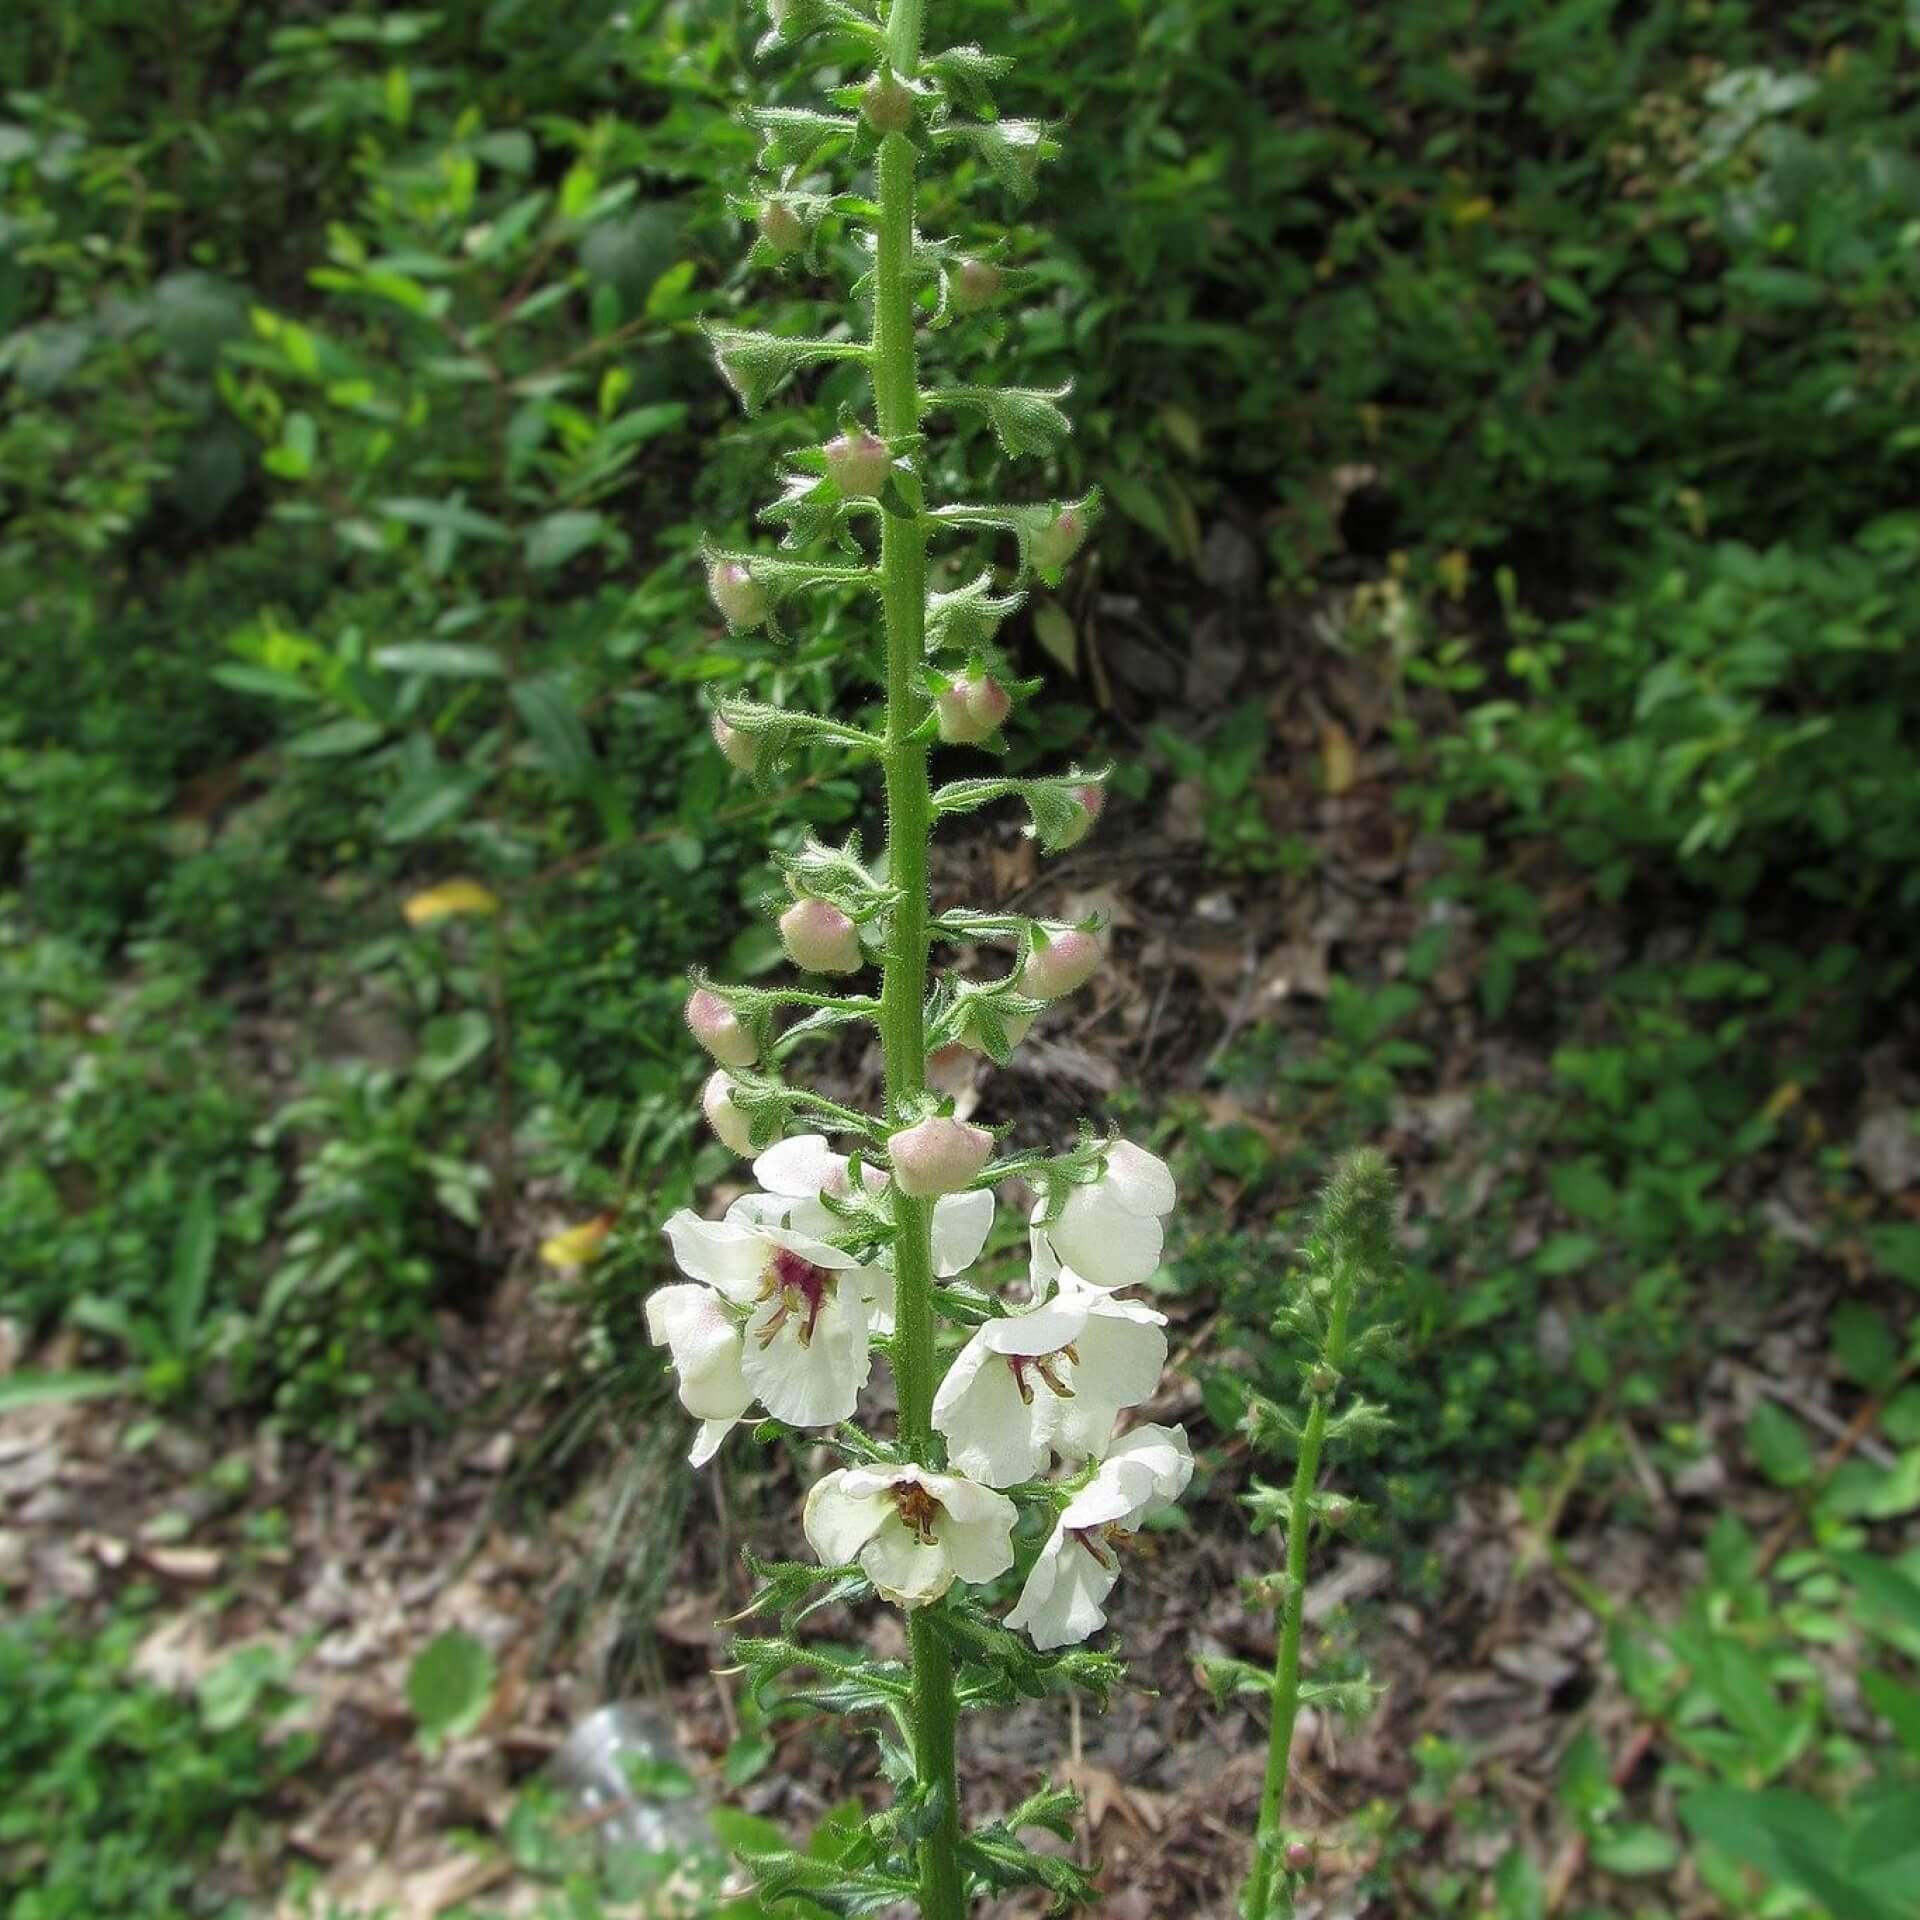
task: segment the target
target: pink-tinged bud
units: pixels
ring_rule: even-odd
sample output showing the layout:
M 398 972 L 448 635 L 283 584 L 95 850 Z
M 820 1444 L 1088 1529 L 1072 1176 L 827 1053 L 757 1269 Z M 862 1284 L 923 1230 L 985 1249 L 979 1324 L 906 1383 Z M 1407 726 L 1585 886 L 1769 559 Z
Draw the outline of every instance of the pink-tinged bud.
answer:
M 778 923 L 782 941 L 792 962 L 807 972 L 848 975 L 863 968 L 865 960 L 855 924 L 844 912 L 825 900 L 810 898 L 797 901 L 781 915 Z
M 1104 788 L 1098 783 L 1086 783 L 1067 790 L 1078 811 L 1066 830 L 1059 834 L 1053 842 L 1053 851 L 1062 852 L 1081 844 L 1103 813 L 1106 801 Z
M 925 1072 L 927 1084 L 937 1091 L 955 1097 L 972 1086 L 974 1071 L 974 1054 L 965 1041 L 955 1041 L 937 1049 L 928 1055 Z
M 808 239 L 808 226 L 790 205 L 779 201 L 769 201 L 763 205 L 758 218 L 758 230 L 771 248 L 781 256 L 789 256 L 804 250 Z
M 1302 1875 L 1310 1875 L 1314 1865 L 1314 1851 L 1308 1844 L 1302 1841 L 1292 1841 L 1284 1849 L 1284 1861 L 1289 1872 Z
M 758 1049 L 754 1040 L 725 1000 L 709 989 L 701 988 L 694 991 L 686 1004 L 684 1015 L 687 1025 L 697 1042 L 722 1066 L 742 1067 L 750 1065 L 757 1059 Z
M 702 1109 L 715 1135 L 733 1152 L 745 1156 L 753 1151 L 749 1121 L 732 1102 L 733 1082 L 725 1072 L 716 1072 L 706 1081 L 702 1095 Z
M 850 498 L 876 497 L 885 487 L 891 468 L 891 456 L 885 442 L 865 430 L 856 434 L 839 436 L 823 447 L 828 475 L 842 494 Z
M 714 562 L 709 568 L 708 583 L 711 599 L 733 629 L 747 629 L 762 625 L 771 613 L 771 602 L 765 590 L 753 578 L 747 566 L 737 561 Z
M 1105 958 L 1103 942 L 1095 935 L 1078 928 L 1050 933 L 1047 944 L 1033 951 L 1019 980 L 1020 991 L 1033 998 L 1050 1001 L 1079 990 L 1098 971 Z
M 1323 1509 L 1325 1524 L 1330 1530 L 1337 1531 L 1344 1529 L 1351 1519 L 1352 1510 L 1348 1502 L 1343 1498 L 1336 1496 L 1327 1500 Z
M 999 1019 L 1010 1047 L 1017 1047 L 1028 1034 L 1037 1016 L 1029 1014 L 1003 1013 Z M 986 1049 L 979 1033 L 977 1013 L 970 1009 L 957 1045 L 974 1053 L 984 1053 Z
M 1062 510 L 1052 522 L 1034 532 L 1030 544 L 1031 558 L 1036 567 L 1049 571 L 1063 568 L 1076 554 L 1085 540 L 1088 529 L 1085 517 L 1077 508 L 1069 507 Z
M 1012 706 L 1008 695 L 991 676 L 964 676 L 954 680 L 936 702 L 939 739 L 949 744 L 976 744 L 991 737 L 1004 721 Z
M 913 94 L 891 74 L 882 73 L 870 80 L 861 93 L 861 110 L 870 127 L 880 134 L 904 133 L 914 122 L 915 102 Z
M 944 1117 L 935 1117 L 891 1135 L 886 1143 L 897 1187 L 910 1197 L 923 1198 L 958 1192 L 970 1186 L 984 1168 L 992 1151 L 992 1137 L 985 1129 Z
M 742 771 L 752 772 L 756 768 L 759 758 L 759 744 L 756 738 L 733 727 L 716 713 L 712 720 L 712 736 L 716 746 L 728 763 Z
M 989 262 L 968 259 L 961 262 L 949 278 L 949 295 L 951 303 L 959 312 L 968 313 L 979 311 L 996 299 L 1004 287 L 1005 275 L 1001 269 Z

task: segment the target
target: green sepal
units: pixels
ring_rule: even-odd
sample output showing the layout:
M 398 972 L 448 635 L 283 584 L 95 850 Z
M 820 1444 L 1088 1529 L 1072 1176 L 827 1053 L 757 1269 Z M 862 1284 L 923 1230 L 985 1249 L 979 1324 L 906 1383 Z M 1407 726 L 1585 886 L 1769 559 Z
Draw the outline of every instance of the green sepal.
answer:
M 789 1850 L 763 1853 L 742 1851 L 738 1856 L 754 1877 L 756 1893 L 763 1905 L 772 1906 L 789 1899 L 798 1899 L 827 1913 L 853 1920 L 913 1902 L 918 1890 L 917 1880 L 907 1874 L 854 1866 L 840 1859 L 822 1859 Z
M 1271 1672 L 1249 1662 L 1235 1658 L 1202 1656 L 1197 1663 L 1200 1675 L 1216 1704 L 1224 1706 L 1230 1699 L 1249 1696 L 1270 1697 L 1273 1689 L 1273 1676 Z
M 935 146 L 970 146 L 978 152 L 1000 186 L 1018 203 L 1029 199 L 1035 190 L 1039 165 L 1058 156 L 1060 148 L 1043 122 L 1026 120 L 999 120 L 980 122 L 949 121 L 933 130 Z
M 958 527 L 982 527 L 1012 532 L 1020 555 L 1016 584 L 1035 572 L 1048 586 L 1057 587 L 1064 576 L 1064 566 L 1038 564 L 1034 557 L 1034 540 L 1069 510 L 1080 515 L 1088 534 L 1101 513 L 1104 498 L 1098 486 L 1076 501 L 993 504 L 962 503 L 935 509 L 928 517 L 937 524 Z
M 787 377 L 806 366 L 830 361 L 867 359 L 870 350 L 865 343 L 810 337 L 779 336 L 760 331 L 705 324 L 703 330 L 721 373 L 750 415 L 758 410 Z
M 755 58 L 764 58 L 779 48 L 796 46 L 812 35 L 826 31 L 837 31 L 851 34 L 873 46 L 884 41 L 884 30 L 867 12 L 842 0 L 785 0 L 780 17 L 761 37 L 754 47 Z
M 966 43 L 951 47 L 923 61 L 921 70 L 938 82 L 949 101 L 956 101 L 978 114 L 990 114 L 993 105 L 986 84 L 1013 72 L 1016 63 L 1012 57 L 989 54 L 977 44 Z
M 758 165 L 769 172 L 812 171 L 828 142 L 857 140 L 861 125 L 856 116 L 832 114 L 805 108 L 774 107 L 749 109 L 745 118 L 763 135 Z
M 1000 447 L 1010 457 L 1052 454 L 1062 449 L 1072 434 L 1072 424 L 1057 403 L 1071 393 L 1071 381 L 1056 389 L 996 388 L 959 385 L 929 390 L 925 396 L 928 406 L 946 410 L 976 408 L 985 413 Z M 1051 515 L 1049 507 L 1028 510 Z
M 928 655 L 946 651 L 972 650 L 989 644 L 1001 623 L 1024 604 L 1026 595 L 1019 592 L 1003 596 L 994 595 L 992 573 L 984 572 L 965 586 L 945 592 L 928 594 L 925 635 Z

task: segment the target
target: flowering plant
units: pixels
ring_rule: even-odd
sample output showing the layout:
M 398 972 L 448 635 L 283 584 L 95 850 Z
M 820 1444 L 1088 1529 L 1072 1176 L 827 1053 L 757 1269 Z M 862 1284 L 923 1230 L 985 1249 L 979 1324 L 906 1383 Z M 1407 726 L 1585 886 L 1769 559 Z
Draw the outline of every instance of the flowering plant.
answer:
M 780 1626 L 735 1644 L 756 1691 L 796 1668 L 811 1673 L 785 1700 L 874 1716 L 894 1800 L 839 1861 L 762 1854 L 750 1860 L 764 1895 L 795 1893 L 849 1915 L 914 1900 L 927 1920 L 955 1920 L 978 1894 L 1034 1884 L 1065 1900 L 1091 1896 L 1083 1869 L 1023 1844 L 1022 1828 L 1070 1832 L 1073 1796 L 1047 1786 L 992 1824 L 966 1829 L 953 1756 L 957 1713 L 1077 1684 L 1104 1699 L 1123 1669 L 1082 1644 L 1104 1624 L 1129 1534 L 1180 1497 L 1193 1468 L 1181 1430 L 1120 1423 L 1154 1392 L 1168 1352 L 1161 1314 L 1122 1293 L 1152 1276 L 1176 1193 L 1167 1167 L 1141 1147 L 1088 1132 L 1062 1154 L 1010 1153 L 929 1087 L 928 1060 L 957 1047 L 1003 1062 L 1052 1003 L 1084 986 L 1105 960 L 1100 928 L 929 907 L 927 847 L 936 820 L 1017 798 L 1043 851 L 1076 845 L 1103 810 L 1101 775 L 928 780 L 935 745 L 995 746 L 1022 688 L 993 640 L 1032 574 L 1056 583 L 1093 525 L 1098 498 L 1051 504 L 931 503 L 931 485 L 958 465 L 935 457 L 923 427 L 930 415 L 981 414 L 1009 457 L 1052 453 L 1070 431 L 1056 392 L 922 379 L 922 347 L 934 330 L 966 330 L 1024 282 L 1019 271 L 917 231 L 916 175 L 928 154 L 973 155 L 1003 187 L 1024 194 L 1054 143 L 1040 124 L 994 117 L 986 88 L 1013 63 L 970 46 L 923 50 L 924 0 L 772 0 L 764 51 L 821 37 L 837 64 L 856 56 L 867 77 L 833 91 L 832 109 L 756 108 L 766 189 L 745 206 L 765 266 L 823 258 L 828 237 L 851 232 L 866 252 L 867 334 L 801 339 L 716 326 L 710 335 L 722 372 L 751 411 L 793 372 L 833 360 L 859 363 L 871 381 L 871 420 L 844 411 L 835 438 L 800 453 L 767 518 L 786 529 L 777 551 L 710 551 L 709 591 L 730 628 L 778 633 L 805 594 L 854 591 L 879 602 L 884 710 L 877 727 L 731 698 L 715 711 L 714 741 L 731 764 L 764 783 L 797 742 L 826 742 L 880 762 L 887 806 L 884 859 L 813 843 L 782 863 L 792 899 L 778 918 L 785 953 L 801 972 L 848 983 L 843 992 L 695 983 L 686 1023 L 716 1064 L 701 1103 L 718 1137 L 751 1160 L 756 1186 L 715 1222 L 681 1211 L 665 1227 L 683 1281 L 648 1300 L 651 1337 L 668 1349 L 703 1464 L 747 1418 L 761 1438 L 795 1430 L 841 1458 L 806 1494 L 803 1529 L 819 1563 L 754 1564 L 763 1584 L 751 1609 Z M 861 1113 L 789 1078 L 808 1043 L 861 1020 L 878 1026 L 885 1059 L 885 1110 Z M 906 1611 L 907 1662 L 852 1658 L 794 1638 L 804 1612 L 871 1593 Z M 991 1231 L 997 1189 L 1017 1174 L 1037 1192 L 1023 1297 L 993 1293 L 968 1277 Z M 933 945 L 1008 944 L 1013 964 L 997 979 L 928 978 Z M 877 1354 L 890 1364 L 899 1415 L 889 1435 L 854 1422 Z M 951 547 L 986 537 L 1012 566 L 946 582 Z M 998 1583 L 1018 1573 L 1017 1598 L 1002 1614 Z M 834 190 L 837 165 L 871 190 Z M 851 989 L 877 965 L 878 995 Z

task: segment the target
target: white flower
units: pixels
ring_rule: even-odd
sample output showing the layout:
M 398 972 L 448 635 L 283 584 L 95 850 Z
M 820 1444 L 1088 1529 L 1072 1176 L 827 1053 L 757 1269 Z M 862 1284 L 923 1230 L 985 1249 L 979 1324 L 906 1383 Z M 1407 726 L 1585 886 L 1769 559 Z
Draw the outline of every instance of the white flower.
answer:
M 1117 1299 L 1064 1271 L 1057 1293 L 1043 1307 L 983 1324 L 954 1360 L 934 1400 L 931 1423 L 947 1438 L 954 1468 L 993 1487 L 1005 1487 L 1045 1472 L 1051 1451 L 1073 1460 L 1104 1455 L 1119 1411 L 1153 1394 L 1168 1354 L 1164 1316 L 1144 1305 Z
M 680 1268 L 709 1292 L 709 1305 L 697 1320 L 688 1304 L 679 1300 L 648 1316 L 653 1339 L 670 1347 L 687 1410 L 709 1420 L 700 1384 L 715 1369 L 715 1314 L 722 1314 L 736 1329 L 739 1380 L 771 1415 L 799 1426 L 831 1425 L 850 1416 L 871 1368 L 865 1273 L 852 1256 L 808 1235 L 759 1218 L 743 1201 L 716 1223 L 683 1208 L 664 1228 Z M 660 1293 L 682 1295 L 695 1290 L 672 1286 Z
M 782 1203 L 777 1212 L 788 1226 L 821 1238 L 833 1233 L 838 1224 L 820 1195 L 844 1196 L 850 1189 L 849 1157 L 832 1152 L 824 1135 L 808 1134 L 781 1141 L 754 1159 L 753 1172 L 762 1189 Z M 983 1189 L 938 1199 L 933 1207 L 933 1255 L 936 1274 L 944 1278 L 958 1274 L 974 1264 L 990 1232 L 995 1210 L 993 1194 Z M 875 1332 L 892 1331 L 893 1286 L 891 1273 L 869 1268 L 869 1318 Z M 863 1166 L 863 1185 L 875 1195 L 885 1190 L 886 1175 L 872 1166 Z
M 1043 1651 L 1083 1641 L 1106 1624 L 1104 1604 L 1120 1574 L 1116 1541 L 1177 1500 L 1191 1478 L 1193 1463 L 1186 1436 L 1180 1427 L 1144 1426 L 1122 1437 L 1086 1487 L 1072 1497 L 1030 1572 L 1006 1626 L 1027 1632 L 1035 1647 Z
M 1044 1279 L 1064 1266 L 1095 1287 L 1111 1289 L 1138 1284 L 1149 1279 L 1160 1263 L 1164 1240 L 1163 1219 L 1175 1205 L 1176 1189 L 1170 1169 L 1154 1155 L 1126 1141 L 1117 1141 L 1107 1150 L 1103 1170 L 1093 1183 L 1071 1187 L 1058 1218 L 1050 1225 L 1041 1225 L 1044 1206 L 1034 1212 L 1035 1279 Z
M 678 1378 L 681 1404 L 703 1423 L 689 1458 L 696 1467 L 707 1463 L 754 1397 L 741 1371 L 742 1338 L 739 1321 L 712 1288 L 687 1282 L 658 1288 L 646 1300 L 646 1317 L 652 1342 L 669 1346 Z
M 907 1466 L 840 1469 L 828 1474 L 809 1491 L 802 1521 L 809 1542 L 825 1566 L 858 1562 L 882 1597 L 908 1608 L 938 1599 L 957 1578 L 974 1583 L 991 1580 L 1012 1566 L 1011 1533 L 1017 1511 L 1009 1499 L 962 1477 Z

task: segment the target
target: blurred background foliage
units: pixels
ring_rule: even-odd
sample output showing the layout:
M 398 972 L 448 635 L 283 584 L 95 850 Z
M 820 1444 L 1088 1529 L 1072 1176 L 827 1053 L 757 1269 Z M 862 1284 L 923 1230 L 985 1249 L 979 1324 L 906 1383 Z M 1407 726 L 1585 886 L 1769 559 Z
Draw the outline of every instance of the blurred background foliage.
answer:
M 771 456 L 815 440 L 854 385 L 837 374 L 744 422 L 713 377 L 699 322 L 832 326 L 854 240 L 828 221 L 817 272 L 748 273 L 736 205 L 758 142 L 740 118 L 760 16 L 740 0 L 500 1 L 428 11 L 207 0 L 22 0 L 0 37 L 0 1306 L 40 1339 L 66 1329 L 164 1413 L 198 1400 L 348 1451 L 433 1412 L 427 1361 L 437 1312 L 469 1313 L 553 1209 L 664 1212 L 728 1164 L 688 1119 L 698 1069 L 678 1026 L 685 968 L 768 969 L 769 850 L 860 819 L 859 790 L 831 762 L 800 760 L 777 795 L 731 785 L 707 742 L 703 690 L 862 700 L 866 638 L 835 606 L 780 652 L 729 638 L 706 604 L 697 546 L 748 534 Z M 1912 7 L 1739 1 L 950 0 L 940 34 L 1021 52 L 1002 108 L 1058 122 L 1067 140 L 1030 220 L 996 222 L 967 162 L 931 188 L 923 219 L 1036 274 L 1031 295 L 961 324 L 998 381 L 1076 385 L 1076 433 L 1049 490 L 1102 486 L 1113 507 L 1077 575 L 1015 623 L 1024 662 L 1054 677 L 1015 754 L 1133 747 L 1151 715 L 1086 674 L 1094 586 L 1143 605 L 1177 647 L 1218 588 L 1207 536 L 1224 522 L 1254 541 L 1267 594 L 1391 686 L 1398 807 L 1451 852 L 1431 899 L 1479 917 L 1481 1014 L 1549 1033 L 1553 1085 L 1479 1108 L 1491 1170 L 1512 1138 L 1551 1139 L 1562 1231 L 1522 1261 L 1468 1222 L 1438 1222 L 1409 1272 L 1411 1349 L 1381 1386 L 1407 1413 L 1380 1480 L 1414 1543 L 1459 1472 L 1491 1472 L 1550 1425 L 1654 1403 L 1698 1341 L 1702 1276 L 1761 1247 L 1756 1200 L 1736 1176 L 1807 1090 L 1835 1083 L 1908 985 L 1920 890 L 1920 169 Z M 1391 982 L 1335 979 L 1317 1051 L 1251 1028 L 1213 1077 L 1318 1118 L 1288 1146 L 1171 1103 L 1165 1115 L 1195 1171 L 1294 1196 L 1332 1142 L 1370 1133 L 1431 1057 L 1408 1034 L 1439 945 Z M 1270 740 L 1255 709 L 1206 742 L 1157 736 L 1135 800 L 1202 779 L 1208 856 L 1226 873 L 1281 874 L 1296 862 L 1250 800 Z M 1701 929 L 1694 952 L 1602 972 L 1554 949 L 1528 869 L 1543 847 L 1630 928 L 1677 915 Z M 1202 1232 L 1174 1271 L 1261 1344 L 1284 1219 Z M 637 1243 L 579 1281 L 595 1332 L 580 1372 L 645 1407 L 658 1369 L 632 1366 Z M 1908 1317 L 1873 1306 L 1836 1333 L 1846 1367 L 1892 1407 L 1913 1366 Z M 1919 1228 L 1884 1220 L 1844 1158 L 1828 1165 L 1895 1282 L 1920 1285 Z M 1543 1364 L 1533 1335 L 1543 1286 L 1588 1275 L 1572 1373 Z M 1834 1905 L 1721 1809 L 1720 1853 Z M 1723 1537 L 1714 1589 L 1750 1610 L 1768 1569 Z M 408 926 L 400 905 L 459 875 L 486 905 Z M 1835 1525 L 1907 1513 L 1899 1492 L 1855 1490 Z M 1199 1368 L 1211 1413 L 1232 1427 L 1234 1370 Z M 774 62 L 773 100 L 811 99 L 805 64 Z M 1764 1434 L 1779 1485 L 1799 1484 L 1798 1453 Z M 978 484 L 1003 478 L 985 438 L 966 445 Z M 1882 1912 L 1871 1861 L 1850 1898 Z

